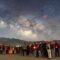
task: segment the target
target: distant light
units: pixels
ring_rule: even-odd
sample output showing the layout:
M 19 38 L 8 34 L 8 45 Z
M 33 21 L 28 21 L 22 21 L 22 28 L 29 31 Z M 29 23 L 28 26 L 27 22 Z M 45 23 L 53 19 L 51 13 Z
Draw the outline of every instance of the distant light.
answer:
M 35 45 L 33 48 L 34 49 L 36 49 Z

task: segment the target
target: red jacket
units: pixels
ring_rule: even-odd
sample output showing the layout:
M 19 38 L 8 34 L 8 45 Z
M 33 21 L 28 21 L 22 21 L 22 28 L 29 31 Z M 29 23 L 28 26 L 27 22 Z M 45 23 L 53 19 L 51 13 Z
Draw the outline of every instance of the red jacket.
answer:
M 55 43 L 53 47 L 55 48 L 59 48 L 59 44 L 57 43 Z

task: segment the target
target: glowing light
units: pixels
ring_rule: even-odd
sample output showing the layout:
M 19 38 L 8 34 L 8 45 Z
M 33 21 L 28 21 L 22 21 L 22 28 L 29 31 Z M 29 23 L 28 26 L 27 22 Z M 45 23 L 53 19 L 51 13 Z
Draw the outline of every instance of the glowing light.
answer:
M 35 45 L 33 48 L 34 49 L 36 49 Z
M 0 20 L 0 28 L 4 28 L 8 26 L 7 25 L 4 21 Z

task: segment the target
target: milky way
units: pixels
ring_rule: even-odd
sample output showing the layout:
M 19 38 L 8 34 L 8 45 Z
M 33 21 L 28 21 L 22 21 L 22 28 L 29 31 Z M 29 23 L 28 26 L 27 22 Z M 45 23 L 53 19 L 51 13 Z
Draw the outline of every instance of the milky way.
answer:
M 60 1 L 58 0 L 0 0 L 0 37 L 13 38 L 14 38 L 30 41 L 45 40 L 54 40 L 52 39 L 57 40 L 55 39 L 59 40 L 60 40 Z

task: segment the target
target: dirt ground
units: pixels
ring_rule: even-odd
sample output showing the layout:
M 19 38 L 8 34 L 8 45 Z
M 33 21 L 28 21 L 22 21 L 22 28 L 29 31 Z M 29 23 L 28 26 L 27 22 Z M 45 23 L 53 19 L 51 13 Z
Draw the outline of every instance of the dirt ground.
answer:
M 26 56 L 14 55 L 0 55 L 0 60 L 60 60 L 60 57 L 50 59 L 46 58 L 40 58 L 42 57 L 37 58 L 32 56 Z

